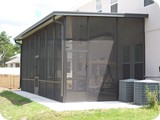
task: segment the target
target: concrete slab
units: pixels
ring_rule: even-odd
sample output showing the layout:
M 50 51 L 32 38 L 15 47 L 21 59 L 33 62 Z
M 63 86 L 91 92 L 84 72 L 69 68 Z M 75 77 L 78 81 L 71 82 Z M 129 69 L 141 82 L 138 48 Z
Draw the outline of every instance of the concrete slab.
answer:
M 102 109 L 119 108 L 138 108 L 142 106 L 140 106 L 134 105 L 129 103 L 125 103 L 117 101 L 113 101 L 99 102 L 80 102 L 64 103 L 58 102 L 54 100 L 53 100 L 43 97 L 33 94 L 23 91 L 19 90 L 14 90 L 13 92 L 20 95 L 28 98 L 45 106 L 46 106 L 51 109 L 57 111 L 63 111 L 80 110 L 85 110 L 98 109 Z
M 1 114 L 0 112 L 0 120 L 5 120 Z
M 156 119 L 153 120 L 160 120 L 160 114 L 159 114 Z

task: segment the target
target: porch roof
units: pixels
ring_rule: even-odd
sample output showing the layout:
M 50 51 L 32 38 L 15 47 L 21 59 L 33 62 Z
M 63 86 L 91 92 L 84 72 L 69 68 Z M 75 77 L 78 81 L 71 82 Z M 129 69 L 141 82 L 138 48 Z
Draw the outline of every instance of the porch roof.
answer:
M 121 18 L 119 17 L 124 18 L 124 17 L 137 18 L 147 18 L 148 16 L 148 14 L 131 13 L 107 13 L 91 12 L 79 12 L 63 11 L 55 11 L 53 12 L 45 17 L 46 18 L 41 19 L 40 21 L 36 23 L 32 26 L 27 29 L 14 38 L 15 41 L 20 41 L 30 35 L 42 28 L 44 27 L 63 16 L 82 16 L 80 17 L 84 16 L 97 17 L 116 17 Z

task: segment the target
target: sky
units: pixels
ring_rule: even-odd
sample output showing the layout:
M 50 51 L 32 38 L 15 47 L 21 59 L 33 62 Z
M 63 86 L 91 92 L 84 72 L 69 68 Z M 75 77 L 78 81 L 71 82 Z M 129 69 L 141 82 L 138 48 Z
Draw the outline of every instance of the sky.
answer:
M 68 11 L 81 4 L 83 4 L 90 0 L 0 0 L 0 5 L 1 3 L 0 10 L 0 32 L 4 31 L 6 32 L 8 36 L 12 36 L 11 40 L 12 40 L 13 43 L 14 36 L 15 37 L 22 32 L 35 23 L 49 14 L 54 11 Z

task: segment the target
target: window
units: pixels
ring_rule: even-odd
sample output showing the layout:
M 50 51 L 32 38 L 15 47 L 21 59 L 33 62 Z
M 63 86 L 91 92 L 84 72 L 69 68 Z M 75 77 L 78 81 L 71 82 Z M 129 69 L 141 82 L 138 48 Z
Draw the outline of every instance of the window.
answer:
M 135 62 L 143 62 L 143 45 L 142 44 L 139 44 L 135 45 Z
M 111 12 L 118 12 L 118 0 L 111 0 Z
M 130 46 L 128 45 L 129 46 L 124 46 L 123 49 L 123 79 L 127 79 L 130 78 Z
M 124 46 L 123 49 L 123 63 L 129 63 L 130 61 L 130 46 Z
M 144 67 L 143 61 L 144 63 L 143 58 L 144 60 L 143 55 L 144 54 L 143 49 L 144 49 L 143 44 L 136 44 L 134 47 L 135 51 L 134 49 L 134 61 L 135 73 L 134 71 L 135 75 L 134 74 L 135 78 L 135 79 L 139 79 L 139 80 L 143 79 L 144 74 L 143 71 L 144 73 L 143 67 L 144 69 L 143 65 Z
M 147 6 L 154 3 L 154 1 L 152 0 L 144 0 L 144 6 Z
M 102 12 L 102 7 L 101 0 L 96 0 L 96 11 L 98 12 Z

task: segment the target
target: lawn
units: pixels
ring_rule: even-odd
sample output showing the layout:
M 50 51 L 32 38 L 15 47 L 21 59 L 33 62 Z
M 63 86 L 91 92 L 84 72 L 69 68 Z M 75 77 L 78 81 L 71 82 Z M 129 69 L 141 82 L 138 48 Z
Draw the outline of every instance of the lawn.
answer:
M 51 110 L 48 108 L 44 106 L 32 101 L 28 99 L 18 95 L 9 91 L 4 91 L 0 92 L 0 113 L 8 120 L 152 120 L 158 116 L 159 111 L 158 111 L 151 109 L 144 108 L 132 109 L 118 109 L 98 110 L 79 111 L 75 111 L 57 112 Z

